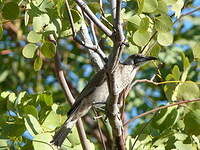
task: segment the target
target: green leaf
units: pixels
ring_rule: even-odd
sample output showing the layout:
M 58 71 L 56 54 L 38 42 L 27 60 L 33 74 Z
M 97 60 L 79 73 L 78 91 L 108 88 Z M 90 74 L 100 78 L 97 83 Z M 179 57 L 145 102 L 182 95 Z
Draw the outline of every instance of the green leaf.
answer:
M 1 93 L 1 97 L 4 98 L 6 98 L 8 96 L 10 96 L 8 95 L 12 92 L 8 91 L 5 91 Z
M 179 116 L 179 112 L 177 108 L 177 106 L 173 106 L 175 107 L 170 107 L 166 109 L 162 109 L 159 114 L 154 117 L 152 122 L 151 123 L 153 127 L 162 131 L 169 128 L 175 124 L 178 120 Z
M 17 19 L 19 15 L 19 7 L 17 3 L 15 2 L 8 2 L 7 4 L 6 2 L 2 10 L 2 16 L 5 18 L 3 19 L 13 20 Z
M 36 50 L 37 50 L 38 46 L 34 44 L 29 43 L 31 44 L 28 44 L 23 48 L 22 53 L 24 57 L 29 58 L 33 58 Z
M 183 141 L 176 141 L 174 144 L 177 150 L 192 150 L 193 149 L 192 144 L 184 144 Z
M 24 15 L 24 19 L 25 25 L 26 27 L 28 25 L 30 16 L 29 15 L 27 10 Z
M 44 27 L 48 25 L 50 21 L 50 17 L 46 14 L 40 14 L 42 15 L 33 18 L 33 30 L 36 32 L 42 32 L 44 28 Z
M 35 0 L 34 2 L 33 0 L 33 4 L 37 7 L 38 7 L 40 11 L 44 12 L 48 12 L 48 11 L 53 9 L 54 8 L 54 4 L 53 1 L 49 0 L 41 0 L 43 1 L 39 0 Z
M 44 93 L 39 95 L 40 101 L 45 102 L 46 105 L 48 106 L 52 106 L 53 105 L 53 101 L 52 94 L 47 92 Z
M 34 107 L 36 106 L 30 105 L 25 105 L 27 106 L 23 106 L 23 113 L 25 114 L 29 114 L 35 117 L 36 118 L 38 118 L 38 110 Z
M 61 115 L 57 115 L 54 111 L 51 111 L 48 115 L 44 121 L 42 125 L 44 129 L 47 129 L 44 131 L 51 131 L 55 129 L 56 127 L 61 126 L 63 122 L 66 118 L 67 117 L 61 117 Z
M 0 75 L 0 83 L 6 80 L 8 75 L 9 75 L 10 70 L 9 72 L 9 70 L 5 70 L 1 72 Z
M 166 15 L 162 14 L 161 16 L 155 18 L 155 27 L 158 32 L 170 32 L 172 30 L 173 24 L 173 23 L 170 17 Z
M 157 57 L 161 49 L 161 48 L 159 44 L 155 44 L 151 50 L 150 53 L 151 56 Z
M 138 13 L 140 14 L 142 12 L 144 5 L 144 0 L 137 0 L 138 8 Z
M 36 43 L 41 41 L 42 39 L 42 34 L 40 34 L 34 31 L 30 31 L 27 37 L 27 41 L 32 43 Z
M 0 25 L 0 41 L 2 39 L 3 35 L 3 28 L 1 24 Z
M 141 19 L 139 15 L 133 15 L 135 16 L 130 16 L 132 17 L 128 18 L 127 22 L 128 21 L 132 23 L 138 27 L 140 26 Z M 125 17 L 126 17 L 126 16 L 125 15 Z
M 158 7 L 158 3 L 157 0 L 144 0 L 143 8 L 142 11 L 146 13 L 150 13 L 154 12 L 157 8 Z
M 91 10 L 95 13 L 99 13 L 100 11 L 100 3 L 98 2 L 89 2 L 88 5 Z
M 174 96 L 175 98 L 173 99 L 180 100 L 190 100 L 195 99 L 200 97 L 200 93 L 199 88 L 197 84 L 193 82 L 189 83 L 182 83 L 177 86 L 174 92 L 173 98 Z
M 45 41 L 42 46 L 41 49 L 42 54 L 46 57 L 49 58 L 53 58 L 55 55 L 56 51 L 56 47 L 54 43 L 47 41 Z
M 172 44 L 173 42 L 173 34 L 170 32 L 158 32 L 157 39 L 158 43 L 162 45 L 163 46 L 168 46 Z
M 39 71 L 41 69 L 43 62 L 40 56 L 37 56 L 34 62 L 34 69 L 35 71 Z
M 2 98 L 1 96 L 0 99 L 0 115 L 1 115 L 7 112 L 8 111 L 7 108 L 7 100 Z M 3 118 L 3 117 L 2 116 L 2 118 Z M 1 123 L 1 122 L 0 121 L 0 123 Z
M 174 79 L 178 81 L 180 79 L 181 73 L 178 66 L 176 65 L 175 65 L 172 70 L 172 74 L 174 78 Z
M 193 51 L 193 55 L 195 60 L 200 61 L 200 42 L 197 42 L 192 49 Z
M 7 109 L 10 110 L 15 110 L 16 109 L 15 104 L 16 98 L 17 100 L 16 94 L 12 92 L 12 93 L 9 94 L 7 104 Z
M 74 127 L 73 126 L 72 131 L 68 136 L 68 139 L 73 146 L 81 144 L 80 143 L 80 141 L 76 127 Z
M 142 33 L 143 32 L 147 31 L 147 30 L 149 27 L 149 18 L 145 17 L 143 18 L 142 18 L 140 22 L 139 29 Z
M 35 117 L 30 114 L 28 114 L 26 118 L 25 116 L 25 120 L 24 118 L 26 128 L 32 136 L 34 136 L 43 132 L 43 131 L 38 121 Z
M 139 31 L 136 31 L 133 35 L 133 41 L 139 46 L 145 46 L 145 44 L 147 44 L 150 39 L 150 34 L 147 32 L 142 32 L 138 30 Z
M 200 118 L 199 120 L 200 116 L 200 110 L 192 110 L 186 114 L 184 118 L 185 128 L 186 133 L 190 135 L 199 135 L 200 133 L 199 127 L 200 125 Z
M 160 14 L 161 13 L 167 14 L 168 9 L 167 6 L 166 1 L 164 0 L 159 0 L 158 2 L 158 6 L 157 10 Z
M 54 150 L 54 148 L 53 148 L 51 143 L 50 142 L 52 139 L 52 134 L 50 133 L 43 133 L 39 134 L 35 136 L 34 137 L 32 144 L 33 143 L 34 150 L 40 150 L 42 147 L 42 150 Z
M 172 6 L 171 10 L 175 12 L 175 17 L 179 18 L 181 14 L 181 11 L 184 5 L 184 1 L 182 0 L 176 0 L 178 1 L 174 4 Z
M 4 138 L 12 137 L 16 137 L 20 136 L 24 133 L 25 129 L 24 123 L 23 125 L 21 122 L 14 122 L 11 124 L 5 124 L 1 125 L 1 136 L 2 134 Z

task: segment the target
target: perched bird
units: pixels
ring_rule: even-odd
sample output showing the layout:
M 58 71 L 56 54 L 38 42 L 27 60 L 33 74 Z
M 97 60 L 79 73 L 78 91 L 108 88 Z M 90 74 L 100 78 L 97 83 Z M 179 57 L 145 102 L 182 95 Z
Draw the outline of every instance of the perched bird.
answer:
M 93 104 L 98 103 L 106 102 L 107 99 L 109 95 L 109 92 L 107 82 L 106 70 L 104 69 L 103 69 L 96 73 L 96 74 L 89 82 L 76 99 L 76 100 L 71 109 L 68 113 L 68 118 L 61 127 L 55 134 L 52 141 L 50 142 L 55 145 L 60 147 L 64 141 L 68 134 L 79 118 L 83 117 L 90 109 L 91 108 Z M 149 56 L 145 56 L 137 54 L 128 57 L 124 62 L 119 64 L 115 71 L 116 79 L 118 79 L 117 83 L 118 90 L 117 92 L 119 93 L 131 83 L 137 71 L 141 65 L 148 61 L 152 60 L 156 60 L 157 58 Z

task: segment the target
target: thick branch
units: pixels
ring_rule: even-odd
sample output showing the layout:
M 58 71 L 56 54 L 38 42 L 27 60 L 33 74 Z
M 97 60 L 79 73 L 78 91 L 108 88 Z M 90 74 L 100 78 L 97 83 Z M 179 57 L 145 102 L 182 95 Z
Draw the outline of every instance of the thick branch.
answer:
M 112 31 L 105 26 L 95 15 L 90 9 L 84 1 L 80 0 L 75 0 L 76 2 L 83 11 L 84 12 L 85 12 L 88 16 L 101 30 L 109 37 L 113 36 L 112 35 Z
M 127 121 L 124 125 L 124 126 L 128 126 L 128 124 L 135 120 L 143 117 L 150 114 L 158 111 L 162 109 L 166 109 L 166 108 L 174 106 L 179 105 L 185 104 L 193 102 L 199 102 L 200 100 L 200 98 L 196 98 L 198 99 L 191 100 L 187 100 L 181 101 L 171 104 L 163 106 L 161 106 L 146 112 L 139 115 Z

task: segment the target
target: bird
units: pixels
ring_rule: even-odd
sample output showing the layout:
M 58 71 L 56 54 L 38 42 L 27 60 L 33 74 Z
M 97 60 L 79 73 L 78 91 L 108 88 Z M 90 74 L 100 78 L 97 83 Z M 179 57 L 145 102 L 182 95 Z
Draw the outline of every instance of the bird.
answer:
M 96 103 L 96 104 L 106 102 L 109 96 L 109 91 L 107 83 L 106 67 L 104 67 L 104 68 L 97 72 L 94 76 L 88 83 L 76 99 L 75 103 L 72 106 L 68 113 L 68 117 L 67 119 L 57 132 L 56 131 L 51 142 L 54 146 L 60 147 L 71 130 L 79 118 L 80 118 L 87 114 L 91 107 Z M 146 56 L 139 54 L 135 54 L 130 56 L 122 63 L 119 63 L 119 64 L 115 71 L 117 82 L 115 83 L 118 88 L 117 89 L 117 93 L 121 92 L 132 82 L 135 75 L 141 65 L 151 60 L 157 60 L 157 58 L 152 56 Z

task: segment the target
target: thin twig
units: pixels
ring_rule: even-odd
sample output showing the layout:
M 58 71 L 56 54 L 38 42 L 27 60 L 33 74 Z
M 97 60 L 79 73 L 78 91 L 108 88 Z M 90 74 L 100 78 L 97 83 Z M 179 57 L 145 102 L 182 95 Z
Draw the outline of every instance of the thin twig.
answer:
M 76 37 L 76 33 L 74 21 L 73 19 L 69 5 L 68 0 L 65 0 L 65 3 L 67 11 L 69 18 L 69 20 L 71 25 L 73 36 L 74 37 Z
M 200 11 L 200 6 L 195 9 L 191 11 L 181 15 L 179 18 L 174 21 L 174 24 L 178 21 L 182 19 L 182 18 L 186 16 L 191 15 L 195 12 Z
M 180 105 L 189 103 L 196 102 L 200 101 L 200 98 L 196 98 L 198 99 L 189 100 L 179 101 L 175 103 L 163 106 L 158 107 L 146 112 L 132 118 L 126 122 L 124 124 L 125 127 L 130 123 L 135 120 L 143 117 L 152 113 L 156 112 L 160 110 L 165 109 L 169 107 L 176 106 L 176 105 Z
M 89 19 L 91 31 L 94 41 L 94 45 L 97 47 L 96 51 L 104 61 L 106 63 L 107 62 L 107 58 L 105 54 L 101 49 L 98 43 L 97 37 L 94 29 L 94 25 L 93 21 L 90 20 L 92 19 Z
M 100 136 L 102 144 L 103 144 L 104 150 L 106 150 L 106 146 L 103 135 L 100 125 L 99 119 L 97 118 L 98 116 L 98 114 L 94 108 L 93 107 L 93 111 L 97 119 L 97 123 Z
M 80 8 L 81 6 L 81 8 L 88 16 L 104 33 L 109 37 L 113 36 L 112 35 L 112 31 L 103 24 L 95 15 L 90 9 L 84 1 L 80 0 L 75 0 L 76 2 L 79 6 Z

